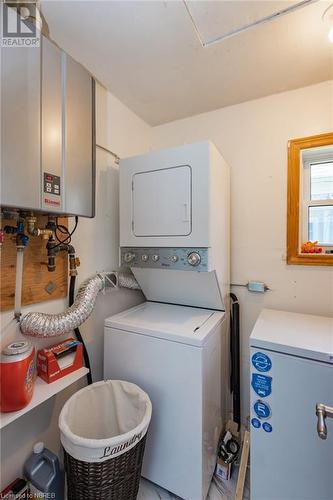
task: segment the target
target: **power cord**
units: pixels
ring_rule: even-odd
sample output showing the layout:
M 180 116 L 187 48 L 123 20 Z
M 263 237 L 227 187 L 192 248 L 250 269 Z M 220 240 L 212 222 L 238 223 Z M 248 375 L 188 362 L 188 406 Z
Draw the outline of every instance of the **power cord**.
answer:
M 71 239 L 77 228 L 78 224 L 78 216 L 75 216 L 75 222 L 73 230 L 70 232 L 67 227 L 63 225 L 58 223 L 58 216 L 56 219 L 56 225 L 55 236 L 58 242 L 57 244 L 53 245 L 53 249 L 63 244 L 69 246 L 71 242 Z M 61 234 L 67 235 L 64 239 L 60 239 L 60 238 L 57 233 L 58 230 Z

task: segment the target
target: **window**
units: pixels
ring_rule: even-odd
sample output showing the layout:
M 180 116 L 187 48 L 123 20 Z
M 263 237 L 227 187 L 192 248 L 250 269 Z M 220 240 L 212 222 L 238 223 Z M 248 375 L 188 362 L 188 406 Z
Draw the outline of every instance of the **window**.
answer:
M 309 240 L 318 242 L 318 246 L 325 247 L 325 251 L 333 248 L 333 147 L 322 148 L 317 148 L 307 149 L 302 152 L 302 161 L 303 167 L 302 171 L 303 185 L 302 229 L 302 241 L 303 243 Z
M 291 140 L 288 144 L 288 202 L 287 233 L 287 264 L 320 265 L 333 265 L 333 133 L 328 133 L 315 136 Z M 306 242 L 318 242 L 317 246 Z

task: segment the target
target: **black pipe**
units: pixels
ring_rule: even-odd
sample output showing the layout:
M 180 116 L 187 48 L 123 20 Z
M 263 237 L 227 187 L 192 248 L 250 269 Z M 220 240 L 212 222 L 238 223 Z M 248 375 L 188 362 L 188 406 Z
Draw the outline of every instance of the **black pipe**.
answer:
M 86 377 L 87 377 L 87 381 L 88 385 L 92 384 L 92 378 L 90 361 L 88 352 L 80 331 L 79 328 L 75 328 L 74 330 L 77 340 L 82 343 L 83 347 L 83 358 L 84 356 L 85 365 L 89 370 Z M 74 302 L 74 298 L 75 286 L 76 276 L 71 276 L 70 278 L 69 295 L 69 306 L 72 306 Z
M 230 295 L 232 303 L 231 308 L 230 331 L 230 340 L 231 362 L 231 380 L 230 378 L 231 391 L 233 399 L 233 419 L 238 425 L 238 430 L 240 429 L 241 421 L 241 411 L 240 376 L 240 325 L 239 304 L 237 296 L 231 292 Z
M 52 236 L 49 237 L 46 247 L 47 249 L 47 254 L 48 262 L 47 267 L 49 272 L 54 272 L 56 268 L 55 258 L 56 254 L 55 245 L 55 238 Z

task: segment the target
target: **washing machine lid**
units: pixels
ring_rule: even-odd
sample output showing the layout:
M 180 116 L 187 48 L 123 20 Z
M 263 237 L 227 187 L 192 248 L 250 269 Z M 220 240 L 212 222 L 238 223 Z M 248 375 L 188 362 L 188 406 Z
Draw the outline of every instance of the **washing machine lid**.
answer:
M 130 267 L 143 292 L 148 301 L 156 301 L 166 303 L 177 304 L 202 308 L 207 308 L 217 310 L 225 310 L 225 306 L 216 273 L 215 271 L 205 272 L 188 271 L 165 269 L 147 269 L 139 267 Z
M 213 334 L 217 325 L 223 321 L 224 317 L 224 312 L 175 305 L 150 302 L 146 302 L 135 307 L 109 318 L 105 319 L 105 326 L 116 329 L 178 342 L 195 346 L 202 346 L 207 342 L 209 337 Z

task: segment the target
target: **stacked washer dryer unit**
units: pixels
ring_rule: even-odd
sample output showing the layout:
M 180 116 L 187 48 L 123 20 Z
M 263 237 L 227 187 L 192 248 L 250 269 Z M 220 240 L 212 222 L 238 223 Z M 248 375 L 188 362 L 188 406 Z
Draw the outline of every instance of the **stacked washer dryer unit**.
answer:
M 107 319 L 105 323 L 105 377 L 128 380 L 137 383 L 149 394 L 153 405 L 153 415 L 148 437 L 142 475 L 148 479 L 187 500 L 200 500 L 206 497 L 215 464 L 217 444 L 226 409 L 224 405 L 228 384 L 227 368 L 229 364 L 227 333 L 227 318 L 229 282 L 229 168 L 216 148 L 211 142 L 201 142 L 122 160 L 120 166 L 120 254 L 122 266 L 130 267 L 141 287 L 147 302 Z

